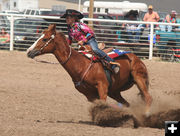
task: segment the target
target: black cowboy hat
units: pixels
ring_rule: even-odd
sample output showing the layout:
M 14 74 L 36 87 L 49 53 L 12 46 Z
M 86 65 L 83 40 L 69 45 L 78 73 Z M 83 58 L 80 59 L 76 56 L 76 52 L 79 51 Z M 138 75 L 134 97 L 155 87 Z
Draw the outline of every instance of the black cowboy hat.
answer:
M 130 10 L 130 11 L 126 13 L 125 18 L 127 18 L 132 15 L 133 16 L 136 18 L 137 16 L 138 18 L 138 11 L 136 10 Z
M 73 16 L 77 16 L 79 18 L 77 19 L 82 19 L 84 17 L 82 13 L 73 9 L 67 9 L 65 14 L 60 17 L 62 18 L 66 18 L 68 15 Z

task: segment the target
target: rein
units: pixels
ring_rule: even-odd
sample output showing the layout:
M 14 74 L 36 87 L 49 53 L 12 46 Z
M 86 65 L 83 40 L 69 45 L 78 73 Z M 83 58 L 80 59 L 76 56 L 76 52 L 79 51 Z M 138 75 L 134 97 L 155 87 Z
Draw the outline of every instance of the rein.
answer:
M 73 81 L 76 87 L 80 86 L 82 82 L 84 79 L 84 78 L 89 70 L 93 64 L 93 60 L 91 58 L 91 63 L 90 64 L 84 73 L 80 81 L 74 82 L 76 81 Z
M 70 47 L 69 46 L 70 50 L 67 60 L 66 58 L 66 61 L 60 63 L 63 65 L 67 63 L 71 56 L 72 52 L 72 48 Z
M 49 64 L 58 64 L 60 63 L 52 62 L 43 60 L 33 59 L 37 62 Z

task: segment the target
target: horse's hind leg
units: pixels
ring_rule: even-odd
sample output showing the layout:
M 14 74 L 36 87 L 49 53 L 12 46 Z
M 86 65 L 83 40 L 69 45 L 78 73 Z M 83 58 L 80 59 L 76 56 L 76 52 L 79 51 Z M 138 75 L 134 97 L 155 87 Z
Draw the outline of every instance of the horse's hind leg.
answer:
M 132 74 L 134 78 L 134 80 L 137 86 L 140 91 L 140 93 L 142 96 L 142 97 L 146 104 L 146 110 L 145 112 L 147 116 L 150 114 L 150 107 L 152 102 L 152 98 L 148 91 L 148 77 L 147 73 L 140 73 L 142 72 L 138 73 L 134 72 L 134 74 L 132 71 Z

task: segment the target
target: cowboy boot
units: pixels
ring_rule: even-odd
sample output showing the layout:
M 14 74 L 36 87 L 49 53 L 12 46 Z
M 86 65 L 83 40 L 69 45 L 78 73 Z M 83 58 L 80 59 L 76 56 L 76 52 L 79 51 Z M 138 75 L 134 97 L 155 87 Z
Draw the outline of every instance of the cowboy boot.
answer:
M 119 72 L 120 68 L 120 64 L 116 62 L 110 62 L 111 65 L 112 63 L 112 68 L 115 74 L 117 74 Z

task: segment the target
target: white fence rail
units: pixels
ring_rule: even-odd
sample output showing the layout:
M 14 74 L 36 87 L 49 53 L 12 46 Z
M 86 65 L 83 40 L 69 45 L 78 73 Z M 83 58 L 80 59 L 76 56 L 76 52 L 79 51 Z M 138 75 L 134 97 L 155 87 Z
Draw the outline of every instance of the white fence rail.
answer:
M 152 59 L 152 57 L 159 57 L 164 60 L 173 61 L 180 61 L 180 22 L 175 24 L 169 23 L 161 23 L 149 22 L 135 21 L 119 20 L 99 19 L 95 19 L 85 18 L 80 21 L 87 23 L 90 21 L 93 22 L 93 28 L 95 32 L 98 42 L 104 42 L 109 48 L 109 46 L 117 48 L 124 50 L 129 50 L 134 53 L 138 55 L 139 57 L 144 58 Z M 55 23 L 57 25 L 57 29 L 66 34 L 67 34 L 67 27 L 65 21 L 59 17 L 45 16 L 18 15 L 0 14 L 0 28 L 5 28 L 10 35 L 10 41 L 6 43 L 1 43 L 2 37 L 0 37 L 0 49 L 17 50 L 25 50 L 40 36 L 42 31 L 49 26 L 49 24 Z M 74 43 L 73 46 L 77 47 L 76 43 Z M 145 26 L 150 25 L 147 27 Z

